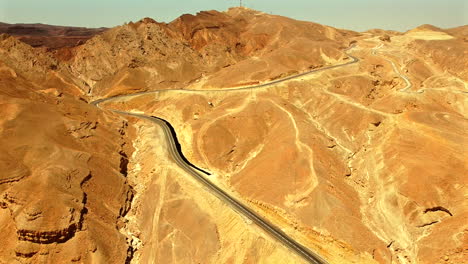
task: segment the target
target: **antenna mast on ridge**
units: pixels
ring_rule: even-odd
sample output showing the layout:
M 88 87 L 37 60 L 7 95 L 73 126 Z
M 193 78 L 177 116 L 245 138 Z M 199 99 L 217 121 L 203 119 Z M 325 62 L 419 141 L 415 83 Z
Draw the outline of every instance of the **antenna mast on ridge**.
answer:
M 240 0 L 240 7 L 242 7 L 242 0 Z

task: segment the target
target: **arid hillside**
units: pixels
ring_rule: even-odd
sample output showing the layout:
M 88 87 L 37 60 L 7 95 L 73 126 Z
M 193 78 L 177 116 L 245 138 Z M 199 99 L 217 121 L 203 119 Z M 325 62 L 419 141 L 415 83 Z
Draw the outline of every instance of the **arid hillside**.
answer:
M 0 57 L 0 170 L 0 231 L 2 235 L 0 263 L 307 263 L 304 259 L 255 224 L 178 165 L 165 130 L 150 120 L 127 115 L 123 112 L 159 117 L 171 123 L 184 156 L 192 163 L 211 174 L 207 179 L 329 263 L 394 263 L 398 264 L 435 263 L 468 263 L 467 140 L 468 47 L 466 26 L 444 30 L 427 24 L 403 33 L 376 29 L 360 33 L 264 13 L 245 8 L 233 8 L 223 12 L 210 11 L 184 15 L 167 24 L 147 18 L 110 29 L 81 29 L 42 25 L 0 25 Z M 97 105 L 91 102 L 112 98 Z
M 14 36 L 33 47 L 43 47 L 49 49 L 58 49 L 66 47 L 72 47 L 84 44 L 90 38 L 107 30 L 106 28 L 92 28 L 74 27 L 56 26 L 41 24 L 9 24 L 0 22 L 0 34 L 8 34 Z
M 128 159 L 132 152 L 129 123 L 122 117 L 101 111 L 80 100 L 80 91 L 73 90 L 72 86 L 49 68 L 54 62 L 32 48 L 12 38 L 0 41 L 0 165 L 2 173 L 0 180 L 0 218 L 2 238 L 0 254 L 0 263 L 34 263 L 109 262 L 124 263 L 131 251 L 127 237 L 120 230 L 131 203 L 134 191 L 126 179 Z M 36 59 L 42 63 L 33 63 Z M 20 74 L 27 71 L 28 75 Z
M 83 45 L 66 50 L 62 49 L 53 54 L 63 67 L 59 67 L 72 75 L 79 87 L 92 98 L 150 90 L 192 86 L 196 87 L 213 88 L 236 86 L 267 81 L 330 64 L 345 59 L 340 51 L 343 47 L 347 47 L 350 37 L 359 35 L 354 32 L 336 29 L 308 22 L 299 22 L 287 18 L 263 14 L 254 10 L 232 9 L 227 12 L 210 11 L 192 15 L 185 15 L 168 24 L 159 23 L 149 18 L 110 29 L 88 41 Z

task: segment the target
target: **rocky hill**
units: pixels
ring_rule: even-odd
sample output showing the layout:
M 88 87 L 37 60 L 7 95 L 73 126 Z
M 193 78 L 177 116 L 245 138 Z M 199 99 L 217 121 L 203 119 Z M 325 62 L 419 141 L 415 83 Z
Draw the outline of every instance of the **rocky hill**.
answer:
M 57 60 L 57 71 L 70 76 L 80 88 L 91 97 L 113 95 L 145 90 L 162 89 L 172 87 L 183 87 L 191 84 L 207 88 L 212 87 L 228 87 L 271 80 L 332 63 L 341 60 L 343 55 L 339 50 L 346 46 L 349 38 L 358 34 L 350 31 L 340 30 L 313 23 L 295 21 L 287 18 L 267 15 L 256 11 L 244 9 L 232 9 L 227 12 L 210 11 L 192 15 L 185 15 L 168 24 L 158 23 L 151 19 L 147 19 L 110 29 L 96 36 L 80 46 L 61 49 L 48 54 Z
M 26 43 L 34 47 L 44 47 L 50 49 L 59 49 L 65 47 L 72 47 L 80 45 L 84 43 L 90 38 L 107 30 L 106 28 L 96 28 L 73 27 L 57 26 L 41 24 L 14 24 L 0 23 L 0 34 L 8 34 L 16 37 Z

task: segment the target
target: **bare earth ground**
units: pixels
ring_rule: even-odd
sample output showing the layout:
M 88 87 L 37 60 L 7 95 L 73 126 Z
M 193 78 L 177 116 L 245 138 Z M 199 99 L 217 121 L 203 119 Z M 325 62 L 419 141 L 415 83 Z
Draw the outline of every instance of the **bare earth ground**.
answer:
M 466 105 L 468 70 L 466 26 L 447 30 L 425 25 L 404 33 L 376 30 L 358 33 L 237 8 L 225 12 L 209 11 L 194 15 L 185 15 L 166 25 L 146 19 L 107 30 L 79 46 L 59 47 L 53 51 L 31 47 L 8 35 L 0 35 L 0 154 L 0 223 L 2 236 L 0 263 L 304 263 L 301 259 L 218 199 L 175 165 L 168 155 L 162 129 L 144 121 L 119 115 L 88 105 L 88 101 L 115 95 L 181 87 L 200 91 L 166 91 L 127 97 L 103 104 L 102 108 L 124 110 L 162 117 L 174 126 L 186 157 L 194 164 L 213 173 L 209 179 L 280 227 L 298 241 L 333 263 L 468 263 L 467 217 L 467 134 Z M 212 91 L 262 83 L 320 67 L 345 63 L 351 59 L 342 51 L 352 43 L 356 45 L 349 53 L 361 59 L 358 63 L 305 76 L 273 86 L 241 91 Z

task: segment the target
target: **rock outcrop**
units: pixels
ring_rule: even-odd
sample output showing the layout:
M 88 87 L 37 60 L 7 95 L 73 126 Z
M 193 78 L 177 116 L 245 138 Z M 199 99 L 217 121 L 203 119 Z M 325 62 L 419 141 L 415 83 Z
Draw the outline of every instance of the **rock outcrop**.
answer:
M 16 40 L 12 37 L 7 37 L 0 44 L 0 161 L 1 170 L 0 183 L 0 232 L 2 236 L 2 248 L 0 258 L 2 263 L 66 263 L 79 261 L 88 262 L 98 259 L 103 262 L 114 262 L 123 263 L 127 257 L 128 244 L 125 237 L 116 226 L 120 219 L 129 208 L 132 190 L 121 170 L 120 152 L 131 153 L 130 140 L 127 134 L 130 129 L 122 118 L 101 111 L 80 100 L 80 92 L 62 76 L 50 69 L 49 65 L 54 62 L 53 57 Z

